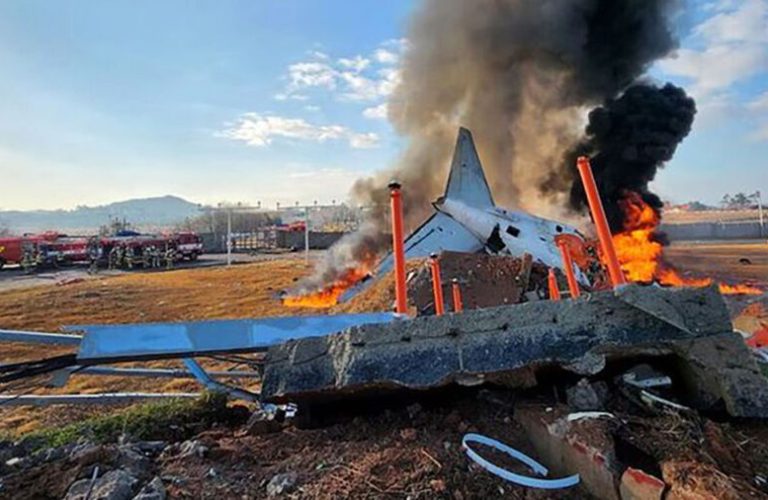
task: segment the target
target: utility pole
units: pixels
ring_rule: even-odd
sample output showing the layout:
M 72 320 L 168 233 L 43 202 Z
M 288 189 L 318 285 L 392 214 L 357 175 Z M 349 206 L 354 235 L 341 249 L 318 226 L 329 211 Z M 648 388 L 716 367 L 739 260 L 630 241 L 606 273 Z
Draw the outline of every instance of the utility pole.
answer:
M 234 212 L 247 212 L 259 211 L 261 207 L 249 206 L 242 203 L 220 203 L 215 206 L 203 206 L 199 208 L 208 213 L 211 217 L 211 222 L 213 237 L 219 250 L 216 229 L 216 215 L 226 211 L 227 222 L 225 247 L 227 256 L 226 258 L 227 266 L 231 266 L 232 262 L 233 245 L 232 218 Z
M 756 197 L 758 206 L 758 210 L 760 229 L 760 236 L 761 238 L 765 236 L 764 229 L 764 218 L 762 202 L 761 197 L 761 193 L 758 189 L 754 196 Z
M 309 217 L 310 211 L 310 207 L 306 205 L 305 210 L 305 263 L 309 265 L 309 233 L 310 215 Z
M 227 239 L 226 243 L 227 259 L 227 266 L 231 266 L 232 262 L 232 209 L 230 206 L 227 211 Z

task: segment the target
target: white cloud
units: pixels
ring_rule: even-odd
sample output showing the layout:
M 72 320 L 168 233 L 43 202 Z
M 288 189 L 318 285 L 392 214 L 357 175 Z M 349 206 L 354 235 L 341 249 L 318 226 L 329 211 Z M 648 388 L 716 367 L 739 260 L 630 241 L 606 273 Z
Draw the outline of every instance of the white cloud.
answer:
M 747 109 L 754 114 L 755 118 L 756 126 L 755 130 L 751 133 L 749 137 L 751 140 L 760 142 L 764 141 L 768 142 L 768 91 L 766 91 L 747 104 Z
M 768 15 L 768 3 L 764 0 L 745 0 L 737 5 L 733 4 L 729 7 L 725 7 L 716 14 L 703 22 L 695 28 L 694 32 L 707 40 L 720 43 L 735 42 L 746 42 L 750 43 L 759 42 L 768 43 L 768 32 L 766 22 Z
M 351 133 L 348 137 L 351 148 L 362 149 L 366 149 L 373 148 L 378 146 L 379 138 L 377 134 L 373 133 Z
M 379 119 L 383 120 L 387 119 L 388 115 L 388 107 L 387 103 L 382 103 L 382 104 L 364 109 L 363 116 L 370 119 Z
M 761 142 L 768 142 L 768 123 L 761 126 L 748 136 L 752 141 Z
M 388 97 L 400 81 L 400 73 L 397 67 L 407 44 L 403 38 L 382 42 L 370 56 L 358 55 L 340 58 L 333 62 L 327 54 L 311 51 L 309 60 L 296 63 L 288 66 L 287 79 L 288 83 L 286 89 L 274 97 L 278 100 L 296 99 L 292 96 L 305 97 L 308 89 L 321 89 L 332 93 L 337 99 L 352 101 L 375 101 Z
M 667 73 L 690 78 L 692 82 L 691 93 L 699 99 L 705 99 L 726 90 L 736 83 L 768 70 L 768 0 L 745 0 L 721 5 L 715 8 L 711 6 L 714 14 L 694 28 L 693 35 L 688 44 L 691 48 L 680 49 L 674 56 L 660 62 L 660 68 Z
M 337 71 L 327 63 L 318 61 L 302 62 L 290 65 L 288 69 L 289 86 L 287 94 L 291 94 L 300 89 L 314 87 L 322 87 L 332 90 L 336 88 L 337 75 Z
M 764 48 L 756 45 L 747 45 L 738 49 L 725 45 L 714 45 L 702 50 L 680 49 L 675 59 L 666 59 L 660 63 L 660 68 L 669 73 L 690 78 L 693 82 L 692 92 L 699 97 L 703 97 L 727 88 L 736 83 L 763 71 L 767 58 Z
M 254 147 L 265 147 L 271 144 L 275 138 L 283 138 L 321 143 L 331 140 L 346 140 L 352 148 L 368 148 L 375 147 L 378 143 L 378 136 L 374 133 L 359 133 L 340 125 L 314 125 L 301 118 L 290 118 L 271 115 L 262 115 L 255 113 L 244 113 L 232 128 L 224 130 L 220 135 L 230 139 L 242 141 Z
M 748 104 L 748 108 L 754 111 L 759 112 L 764 112 L 768 113 L 768 91 L 766 91 L 758 96 L 752 101 Z
M 394 64 L 398 63 L 399 59 L 399 54 L 387 49 L 379 48 L 374 53 L 374 57 L 377 62 L 384 64 Z
M 280 101 L 292 100 L 303 101 L 308 100 L 309 96 L 303 94 L 293 93 L 279 93 L 274 95 L 274 99 Z
M 343 67 L 359 73 L 365 69 L 369 66 L 371 62 L 370 60 L 359 55 L 352 58 L 342 58 L 338 60 L 339 65 Z

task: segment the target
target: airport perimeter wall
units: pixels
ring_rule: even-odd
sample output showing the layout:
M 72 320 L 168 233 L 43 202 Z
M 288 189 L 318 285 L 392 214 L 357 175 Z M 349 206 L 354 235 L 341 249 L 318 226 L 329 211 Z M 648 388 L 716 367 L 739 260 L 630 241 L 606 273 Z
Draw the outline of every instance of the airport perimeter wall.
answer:
M 660 230 L 667 234 L 668 238 L 673 241 L 698 240 L 730 240 L 759 239 L 768 237 L 768 224 L 761 228 L 760 222 L 755 221 L 748 222 L 710 222 L 667 224 L 662 224 Z

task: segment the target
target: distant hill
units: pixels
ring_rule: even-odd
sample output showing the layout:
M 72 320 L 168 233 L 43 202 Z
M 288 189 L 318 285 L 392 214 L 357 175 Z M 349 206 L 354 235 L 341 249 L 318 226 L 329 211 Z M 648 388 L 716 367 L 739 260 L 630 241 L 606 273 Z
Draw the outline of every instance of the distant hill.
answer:
M 198 205 L 175 196 L 165 196 L 149 198 L 128 200 L 95 207 L 82 206 L 69 210 L 0 211 L 0 226 L 7 226 L 13 233 L 35 232 L 49 230 L 57 230 L 61 232 L 95 232 L 100 226 L 109 224 L 114 218 L 124 219 L 135 227 L 144 230 L 168 227 L 182 222 L 187 218 L 199 215 Z

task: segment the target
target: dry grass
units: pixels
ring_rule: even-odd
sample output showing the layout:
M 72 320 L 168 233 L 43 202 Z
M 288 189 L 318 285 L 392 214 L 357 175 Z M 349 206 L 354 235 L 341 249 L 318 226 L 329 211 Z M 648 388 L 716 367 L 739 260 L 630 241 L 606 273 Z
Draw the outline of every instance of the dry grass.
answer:
M 729 283 L 748 281 L 763 287 L 768 286 L 768 243 L 719 243 L 715 244 L 686 244 L 674 245 L 665 249 L 664 253 L 667 259 L 680 269 L 699 276 L 708 277 Z M 739 263 L 742 258 L 749 259 L 750 264 Z
M 40 331 L 58 331 L 61 326 L 74 324 L 123 323 L 257 317 L 316 313 L 316 311 L 284 308 L 276 294 L 289 287 L 308 271 L 303 262 L 285 259 L 224 268 L 193 269 L 158 273 L 142 273 L 105 278 L 62 286 L 44 286 L 5 292 L 0 303 L 0 328 Z M 74 375 L 64 389 L 35 389 L 34 393 L 66 393 L 70 392 L 93 393 L 109 391 L 145 391 L 195 392 L 201 389 L 194 381 L 183 379 L 131 379 L 115 377 L 99 377 Z M 48 425 L 61 425 L 100 412 L 104 409 L 51 407 L 46 408 L 10 407 L 0 409 L 0 431 L 27 432 Z M 15 362 L 66 353 L 72 349 L 11 344 L 3 344 L 0 362 Z M 180 366 L 180 361 L 153 362 L 150 366 Z M 24 392 L 26 387 L 3 388 L 3 392 Z

